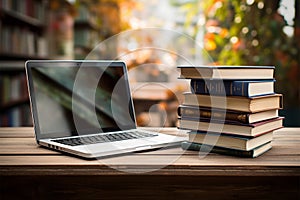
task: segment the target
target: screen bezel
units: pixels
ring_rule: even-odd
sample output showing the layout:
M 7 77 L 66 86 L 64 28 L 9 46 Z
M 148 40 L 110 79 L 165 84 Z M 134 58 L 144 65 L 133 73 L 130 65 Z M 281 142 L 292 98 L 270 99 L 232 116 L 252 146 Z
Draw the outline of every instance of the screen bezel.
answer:
M 32 73 L 31 69 L 35 67 L 85 67 L 83 66 L 92 67 L 122 67 L 124 74 L 124 80 L 127 81 L 126 88 L 127 92 L 129 96 L 129 107 L 130 115 L 133 121 L 133 125 L 123 126 L 122 129 L 114 127 L 101 128 L 103 133 L 124 130 L 136 129 L 136 121 L 134 109 L 133 102 L 129 85 L 129 81 L 128 76 L 126 64 L 122 61 L 100 61 L 72 60 L 30 60 L 25 63 L 25 67 L 29 96 L 32 115 L 33 124 L 35 132 L 36 140 L 38 141 L 41 139 L 51 139 L 59 137 L 63 134 L 69 135 L 73 135 L 79 132 L 80 134 L 86 130 L 82 130 L 78 131 L 76 130 L 72 130 L 67 133 L 62 133 L 59 131 L 54 131 L 50 133 L 44 133 L 41 131 L 38 119 L 37 104 L 35 95 L 34 88 Z M 88 134 L 95 134 L 100 130 L 88 130 Z

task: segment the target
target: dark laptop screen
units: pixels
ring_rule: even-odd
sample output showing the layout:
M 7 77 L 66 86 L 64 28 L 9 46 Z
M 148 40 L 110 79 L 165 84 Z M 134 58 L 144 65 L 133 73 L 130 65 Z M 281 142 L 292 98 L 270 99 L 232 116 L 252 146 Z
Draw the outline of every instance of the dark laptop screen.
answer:
M 131 129 L 135 127 L 134 113 L 125 66 L 117 65 L 113 63 L 101 65 L 101 64 L 87 62 L 80 65 L 76 65 L 66 62 L 57 66 L 55 62 L 51 62 L 47 64 L 28 63 L 29 67 L 27 69 L 29 80 L 31 100 L 34 116 L 35 127 L 39 134 L 38 139 L 70 136 Z

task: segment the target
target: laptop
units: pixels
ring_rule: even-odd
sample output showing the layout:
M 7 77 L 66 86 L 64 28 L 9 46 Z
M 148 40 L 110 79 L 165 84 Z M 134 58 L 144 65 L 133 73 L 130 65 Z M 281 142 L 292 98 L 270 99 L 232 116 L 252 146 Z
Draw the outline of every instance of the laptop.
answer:
M 94 158 L 121 154 L 138 151 L 179 145 L 185 139 L 182 137 L 169 135 L 147 131 L 137 128 L 133 103 L 130 90 L 126 65 L 121 61 L 84 61 L 74 60 L 68 61 L 50 60 L 52 61 L 40 60 L 32 60 L 25 63 L 26 72 L 36 140 L 38 144 L 52 149 L 68 153 L 87 158 Z

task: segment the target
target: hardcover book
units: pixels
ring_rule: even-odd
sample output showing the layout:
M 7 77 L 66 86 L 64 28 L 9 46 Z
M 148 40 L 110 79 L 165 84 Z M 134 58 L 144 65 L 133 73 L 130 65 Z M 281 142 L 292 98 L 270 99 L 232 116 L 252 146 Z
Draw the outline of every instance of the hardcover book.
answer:
M 271 143 L 271 142 L 264 144 L 253 149 L 248 151 L 233 149 L 215 146 L 204 144 L 197 143 L 185 141 L 183 142 L 182 142 L 181 146 L 183 150 L 190 150 L 195 151 L 208 152 L 221 154 L 226 155 L 241 157 L 254 158 L 259 156 L 266 152 L 272 148 Z
M 250 80 L 269 79 L 273 79 L 274 75 L 274 66 L 178 66 L 178 70 L 179 68 L 181 72 L 180 78 L 191 79 L 213 79 L 234 80 Z
M 237 136 L 227 135 L 223 135 L 211 133 L 206 133 L 190 132 L 189 135 L 189 142 L 199 143 L 204 144 L 233 149 L 248 151 L 253 149 L 264 144 L 272 141 L 273 133 L 272 131 L 261 135 L 257 137 L 252 138 Z
M 234 96 L 240 96 L 251 97 L 270 94 L 274 94 L 274 80 L 251 81 L 232 81 L 212 80 L 192 79 L 190 84 L 192 93 L 201 94 L 219 95 Z
M 201 94 L 185 93 L 184 94 L 185 99 L 183 105 L 187 105 L 203 107 L 211 107 L 236 111 L 253 113 L 263 111 L 282 108 L 282 94 L 276 94 L 260 96 L 252 97 L 251 98 L 236 96 L 214 96 Z
M 278 117 L 278 110 L 276 109 L 270 110 L 254 113 L 240 112 L 228 110 L 218 109 L 213 109 L 205 107 L 192 106 L 188 106 L 180 105 L 178 108 L 178 116 L 184 118 L 193 118 L 196 120 L 200 121 L 201 119 L 205 119 L 207 120 L 212 119 L 223 120 L 242 123 L 246 124 L 253 123 L 261 121 Z
M 226 121 L 222 123 L 222 121 L 218 122 L 219 121 L 199 121 L 194 119 L 190 119 L 182 118 L 179 121 L 179 127 L 180 129 L 189 130 L 202 131 L 217 132 L 221 132 L 224 134 L 229 134 L 243 136 L 252 137 L 256 137 L 265 133 L 268 132 L 278 129 L 282 127 L 283 120 L 282 116 L 277 118 L 251 124 L 232 123 Z

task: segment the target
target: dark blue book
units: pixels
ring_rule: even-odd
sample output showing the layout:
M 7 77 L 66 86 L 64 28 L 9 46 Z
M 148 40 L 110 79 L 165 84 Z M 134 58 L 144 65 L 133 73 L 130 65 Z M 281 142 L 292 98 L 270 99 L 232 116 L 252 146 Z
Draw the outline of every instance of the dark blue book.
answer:
M 231 80 L 233 81 L 227 80 L 228 81 L 216 80 L 208 80 L 196 79 L 192 79 L 190 84 L 192 93 L 199 94 L 207 94 L 221 96 L 239 96 L 250 97 L 266 95 L 270 94 L 274 94 L 274 84 L 275 80 L 245 81 L 237 81 Z
M 227 148 L 220 147 L 203 144 L 185 141 L 186 142 L 182 142 L 181 146 L 183 150 L 199 151 L 204 152 L 208 152 L 220 154 L 233 156 L 242 157 L 254 158 L 259 156 L 266 152 L 272 148 L 271 143 L 271 142 L 266 143 L 256 148 L 249 151 L 239 150 Z

